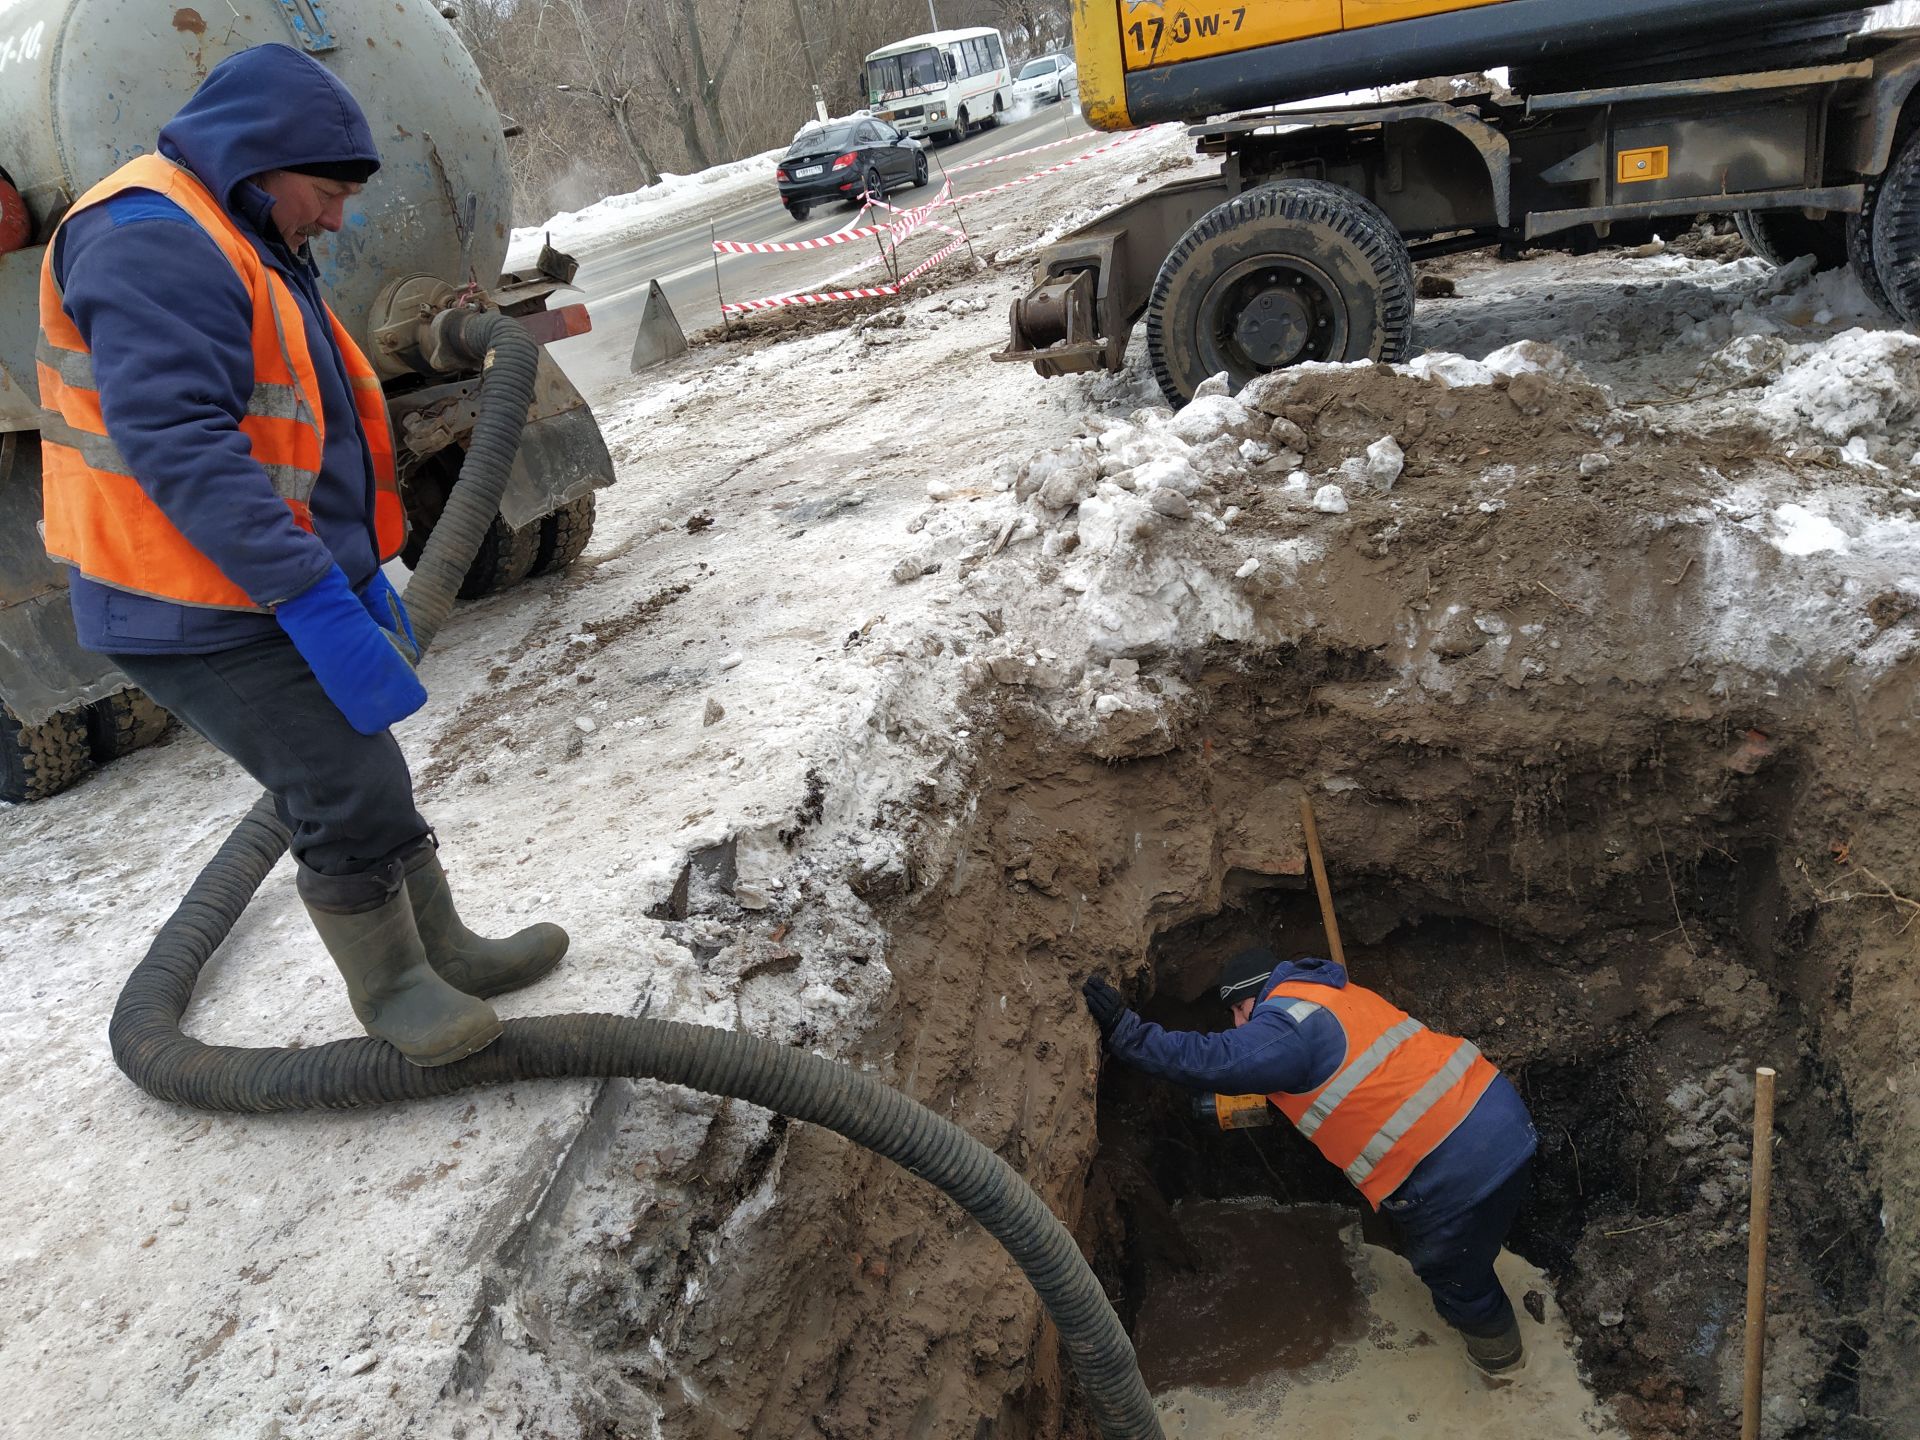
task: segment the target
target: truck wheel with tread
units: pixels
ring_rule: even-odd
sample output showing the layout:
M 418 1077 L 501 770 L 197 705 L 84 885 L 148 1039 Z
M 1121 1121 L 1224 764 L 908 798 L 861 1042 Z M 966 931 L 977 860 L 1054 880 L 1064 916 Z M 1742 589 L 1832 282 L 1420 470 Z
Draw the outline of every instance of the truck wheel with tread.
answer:
M 1856 228 L 1866 236 L 1865 247 L 1879 290 L 1869 287 L 1869 294 L 1895 317 L 1910 324 L 1920 317 L 1920 132 L 1908 136 L 1890 167 L 1871 192 Z M 1862 242 L 1850 233 L 1857 248 Z
M 1821 220 L 1812 220 L 1797 210 L 1743 211 L 1735 215 L 1735 227 L 1750 251 L 1757 257 L 1776 267 L 1784 266 L 1803 255 L 1812 255 L 1820 271 L 1844 267 L 1850 259 L 1845 216 L 1835 214 Z
M 539 524 L 539 545 L 530 574 L 542 575 L 565 569 L 582 554 L 591 538 L 596 516 L 595 494 L 591 491 L 545 517 Z
M 1385 214 L 1359 194 L 1325 182 L 1292 179 L 1254 187 L 1200 216 L 1161 265 L 1146 307 L 1147 349 L 1160 389 L 1174 406 L 1185 405 L 1201 382 L 1225 370 L 1235 390 L 1262 373 L 1305 361 L 1398 361 L 1411 349 L 1414 302 L 1413 271 L 1407 247 Z
M 86 726 L 91 756 L 96 763 L 104 764 L 152 744 L 163 736 L 172 723 L 171 714 L 137 688 L 127 688 L 87 707 Z
M 537 558 L 543 525 L 533 522 L 516 532 L 496 514 L 457 593 L 462 600 L 489 595 L 527 578 Z M 410 529 L 400 559 L 409 570 L 417 568 L 433 529 L 438 523 L 465 457 L 464 447 L 454 443 L 426 458 L 412 484 L 402 487 Z
M 518 529 L 509 526 L 501 516 L 495 515 L 457 593 L 460 599 L 477 599 L 517 584 L 531 573 L 538 553 L 543 526 L 537 523 Z
M 10 709 L 0 705 L 0 800 L 18 803 L 42 800 L 69 787 L 92 767 L 86 719 L 82 711 L 57 712 L 39 725 L 23 725 Z
M 1846 218 L 1845 231 L 1850 267 L 1866 294 L 1888 316 L 1896 316 L 1893 302 L 1882 284 L 1876 263 L 1873 236 L 1873 226 L 1884 177 L 1867 180 L 1862 211 Z

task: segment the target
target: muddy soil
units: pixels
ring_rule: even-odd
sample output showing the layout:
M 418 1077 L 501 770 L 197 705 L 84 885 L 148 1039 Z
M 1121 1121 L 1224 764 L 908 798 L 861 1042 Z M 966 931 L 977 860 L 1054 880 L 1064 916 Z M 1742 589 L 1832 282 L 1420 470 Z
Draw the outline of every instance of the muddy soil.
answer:
M 1154 1253 L 1145 1310 L 1134 1327 L 1144 1372 L 1155 1390 L 1168 1440 L 1264 1440 L 1276 1434 L 1382 1437 L 1414 1434 L 1439 1440 L 1622 1440 L 1622 1432 L 1580 1382 L 1564 1317 L 1550 1301 L 1550 1281 L 1512 1254 L 1501 1255 L 1497 1269 L 1514 1296 L 1527 1354 L 1518 1367 L 1495 1378 L 1462 1367 L 1457 1342 L 1436 1319 L 1426 1292 L 1404 1261 L 1378 1245 L 1363 1243 L 1353 1212 L 1332 1206 L 1277 1206 L 1268 1200 L 1185 1201 L 1172 1212 L 1181 1247 Z
M 1366 655 L 1297 651 L 1206 668 L 1163 753 L 1118 764 L 1033 732 L 1031 718 L 981 708 L 994 753 L 962 827 L 928 814 L 923 870 L 898 905 L 891 954 L 898 1004 L 864 1049 L 872 1066 L 994 1146 L 1071 1219 L 1124 1308 L 1134 1232 L 1188 1192 L 1338 1201 L 1343 1187 L 1288 1131 L 1260 1131 L 1229 1157 L 1130 1153 L 1195 1140 L 1172 1095 L 1094 1131 L 1096 1048 L 1074 986 L 1092 970 L 1114 976 L 1155 1019 L 1213 1025 L 1202 996 L 1226 945 L 1257 935 L 1293 954 L 1322 950 L 1293 819 L 1302 780 L 1313 780 L 1355 972 L 1441 1028 L 1473 1036 L 1522 1085 L 1543 1135 L 1536 1204 L 1514 1244 L 1559 1283 L 1591 1381 L 1635 1440 L 1699 1440 L 1725 1434 L 1737 1397 L 1751 1066 L 1780 1069 L 1769 1436 L 1896 1434 L 1915 1412 L 1906 1246 L 1883 1239 L 1883 1196 L 1912 1184 L 1913 1152 L 1897 1145 L 1903 1007 L 1912 1000 L 1911 946 L 1890 903 L 1840 901 L 1864 862 L 1903 867 L 1913 795 L 1846 763 L 1873 710 L 1683 707 L 1610 684 L 1554 698 L 1489 693 L 1475 708 L 1422 716 L 1387 701 Z M 755 1223 L 723 1237 L 728 1259 L 703 1307 L 681 1306 L 660 1258 L 700 1243 L 675 1217 L 641 1217 L 633 1243 L 642 1268 L 586 1308 L 630 1307 L 632 1279 L 656 1302 L 604 1337 L 625 1350 L 653 1334 L 702 1385 L 698 1401 L 640 1352 L 626 1363 L 665 1404 L 663 1434 L 1054 1436 L 1087 1434 L 1032 1296 L 991 1242 L 910 1178 L 802 1128 L 750 1175 Z M 1747 774 L 1762 725 L 1766 762 Z M 1330 791 L 1320 776 L 1366 778 Z

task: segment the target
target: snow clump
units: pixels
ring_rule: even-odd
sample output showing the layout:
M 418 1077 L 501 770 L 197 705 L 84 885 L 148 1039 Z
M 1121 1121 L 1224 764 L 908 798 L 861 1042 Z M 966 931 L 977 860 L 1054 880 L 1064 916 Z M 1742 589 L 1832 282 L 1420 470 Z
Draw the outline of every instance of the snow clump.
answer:
M 1854 328 L 1819 344 L 1796 348 L 1755 408 L 1761 419 L 1783 436 L 1811 430 L 1842 444 L 1856 436 L 1880 437 L 1920 415 L 1920 337 L 1901 331 L 1870 332 Z

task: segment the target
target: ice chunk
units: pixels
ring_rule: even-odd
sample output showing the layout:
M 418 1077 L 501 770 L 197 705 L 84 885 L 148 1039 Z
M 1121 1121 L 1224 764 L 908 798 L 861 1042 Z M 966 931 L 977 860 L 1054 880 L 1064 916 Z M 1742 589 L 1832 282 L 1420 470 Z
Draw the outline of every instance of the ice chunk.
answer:
M 1448 352 L 1434 352 L 1417 357 L 1405 367 L 1407 373 L 1446 389 L 1493 385 L 1496 377 L 1494 371 L 1481 362 Z

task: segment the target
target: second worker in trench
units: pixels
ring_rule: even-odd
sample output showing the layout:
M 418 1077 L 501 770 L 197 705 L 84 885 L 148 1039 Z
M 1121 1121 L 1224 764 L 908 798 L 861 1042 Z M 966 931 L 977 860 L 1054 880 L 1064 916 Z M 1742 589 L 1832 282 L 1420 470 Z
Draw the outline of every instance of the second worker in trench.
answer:
M 1513 1368 L 1524 1357 L 1517 1317 L 1493 1266 L 1526 1194 L 1537 1134 L 1519 1093 L 1470 1041 L 1434 1033 L 1376 993 L 1350 982 L 1343 966 L 1324 958 L 1282 962 L 1266 947 L 1250 946 L 1224 964 L 1218 982 L 1220 1000 L 1232 1009 L 1233 1028 L 1215 1033 L 1168 1030 L 1135 1014 L 1108 983 L 1094 976 L 1082 991 L 1112 1057 L 1161 1079 L 1222 1095 L 1265 1095 L 1394 1225 L 1405 1257 L 1430 1291 L 1441 1318 L 1462 1334 L 1472 1361 L 1490 1374 Z

